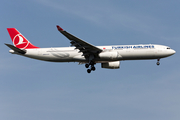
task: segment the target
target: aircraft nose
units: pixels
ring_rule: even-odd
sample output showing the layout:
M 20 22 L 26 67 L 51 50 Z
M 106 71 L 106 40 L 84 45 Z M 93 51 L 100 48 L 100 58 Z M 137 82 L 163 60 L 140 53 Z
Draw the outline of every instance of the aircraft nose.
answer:
M 171 51 L 172 55 L 176 53 L 176 51 L 172 49 Z

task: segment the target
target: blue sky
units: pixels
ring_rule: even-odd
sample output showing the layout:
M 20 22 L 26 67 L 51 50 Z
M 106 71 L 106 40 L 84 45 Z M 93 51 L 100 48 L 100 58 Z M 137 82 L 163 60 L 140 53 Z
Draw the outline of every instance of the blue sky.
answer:
M 180 88 L 180 59 L 179 55 L 180 35 L 180 26 L 179 7 L 180 1 L 176 0 L 153 0 L 149 1 L 137 0 L 135 1 L 131 0 L 127 1 L 123 0 L 118 1 L 112 0 L 78 0 L 74 1 L 70 0 L 16 0 L 0 1 L 0 12 L 1 16 L 0 23 L 0 31 L 1 35 L 0 40 L 0 57 L 0 119 L 5 120 L 37 120 L 41 119 L 48 120 L 50 119 L 55 120 L 59 119 L 68 120 L 117 120 L 121 119 L 126 120 L 170 120 L 180 120 L 180 98 L 179 94 Z M 161 65 L 156 67 L 156 60 L 136 61 L 121 61 L 121 68 L 117 70 L 113 70 L 101 69 L 100 63 L 96 65 L 97 70 L 88 75 L 84 66 L 77 63 L 53 63 L 35 60 L 8 53 L 9 49 L 3 43 L 12 43 L 8 34 L 6 28 L 13 27 L 17 28 L 30 42 L 39 47 L 65 47 L 70 45 L 69 40 L 59 33 L 56 28 L 56 25 L 60 25 L 64 29 L 78 37 L 94 45 L 138 44 L 146 44 L 150 43 L 166 45 L 176 50 L 176 54 L 167 58 L 161 59 Z

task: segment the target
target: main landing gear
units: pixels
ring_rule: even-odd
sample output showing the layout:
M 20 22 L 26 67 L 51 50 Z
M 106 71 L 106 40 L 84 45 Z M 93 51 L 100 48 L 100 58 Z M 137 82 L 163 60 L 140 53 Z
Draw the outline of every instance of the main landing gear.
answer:
M 156 63 L 159 67 L 160 63 L 159 61 L 161 60 L 159 59 L 157 59 L 157 63 Z
M 89 64 L 85 64 L 85 67 L 90 69 L 86 69 L 88 70 L 86 71 L 89 73 L 91 73 L 91 71 L 95 71 L 97 69 L 94 67 L 95 63 L 91 61 Z M 90 65 L 90 68 L 89 67 Z

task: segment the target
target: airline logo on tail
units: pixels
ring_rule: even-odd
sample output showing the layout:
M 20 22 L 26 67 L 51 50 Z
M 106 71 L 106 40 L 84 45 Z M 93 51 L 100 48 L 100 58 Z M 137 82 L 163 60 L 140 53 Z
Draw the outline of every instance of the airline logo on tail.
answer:
M 24 49 L 28 46 L 29 42 L 30 41 L 26 41 L 21 34 L 17 34 L 13 39 L 13 43 L 15 47 L 16 45 L 16 47 Z
M 22 49 L 31 49 L 40 48 L 38 47 L 37 47 L 32 44 L 18 31 L 14 28 L 7 28 L 8 31 L 13 43 L 15 47 Z

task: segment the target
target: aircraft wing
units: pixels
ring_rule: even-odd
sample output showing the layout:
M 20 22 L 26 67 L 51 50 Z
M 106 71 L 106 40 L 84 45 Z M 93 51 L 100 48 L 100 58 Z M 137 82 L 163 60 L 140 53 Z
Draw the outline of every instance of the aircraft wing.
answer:
M 83 55 L 86 56 L 90 55 L 91 54 L 95 55 L 103 51 L 102 49 L 98 48 L 95 46 L 80 39 L 71 34 L 66 31 L 64 31 L 61 27 L 57 25 L 57 28 L 59 32 L 60 32 L 71 41 L 70 44 L 71 42 L 71 46 L 75 46 L 77 50 L 78 49 L 81 51 L 79 52 L 83 52 Z

